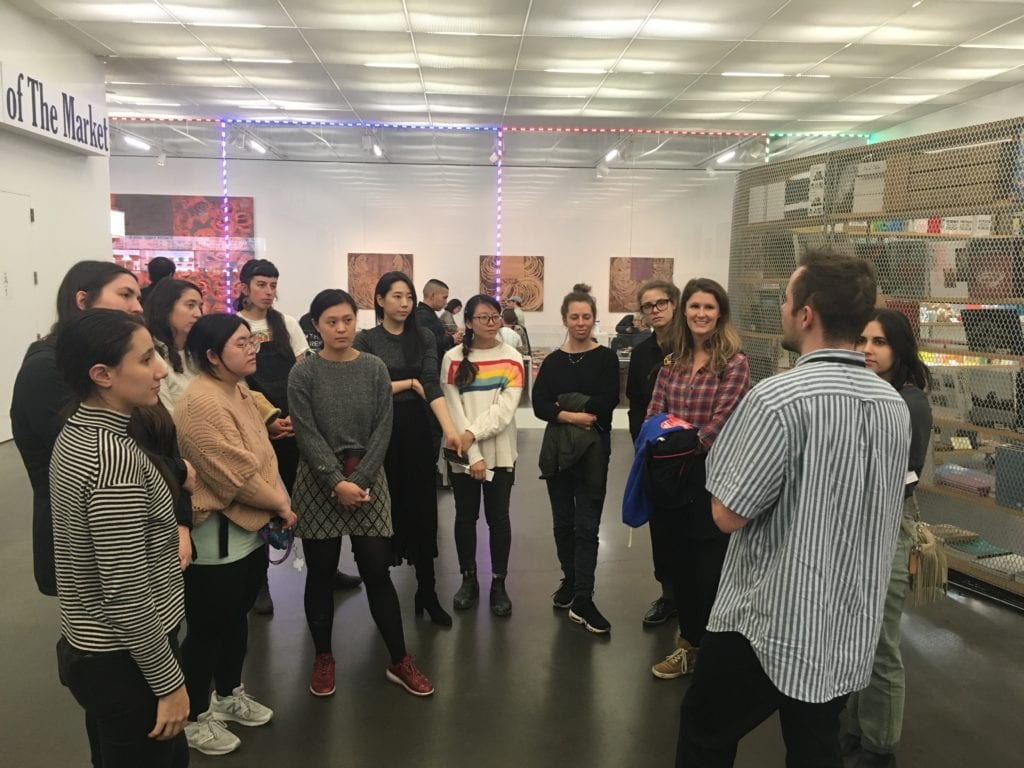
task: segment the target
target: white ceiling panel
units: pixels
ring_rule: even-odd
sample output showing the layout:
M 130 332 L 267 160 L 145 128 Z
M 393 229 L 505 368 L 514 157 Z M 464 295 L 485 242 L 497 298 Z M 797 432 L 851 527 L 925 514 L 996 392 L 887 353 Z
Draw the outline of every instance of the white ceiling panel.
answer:
M 793 0 L 756 31 L 752 37 L 757 40 L 805 43 L 852 43 L 867 35 L 902 11 L 903 6 L 890 0 L 863 0 L 853 3 L 823 3 L 818 0 Z
M 698 80 L 699 75 L 642 74 L 625 73 L 617 73 L 606 76 L 596 96 L 603 99 L 617 98 L 626 99 L 648 98 L 665 100 L 674 98 L 682 91 Z
M 292 26 L 292 22 L 276 0 L 248 0 L 243 4 L 234 4 L 226 3 L 221 0 L 187 0 L 183 2 L 161 2 L 160 4 L 175 19 L 189 24 L 248 25 L 258 24 L 266 26 Z M 88 5 L 92 3 L 79 3 L 79 5 Z
M 509 37 L 475 36 L 427 35 L 416 37 L 416 49 L 421 66 L 444 69 L 495 70 L 502 69 L 511 71 L 515 64 L 519 46 L 519 39 Z
M 695 3 L 688 0 L 661 0 L 652 16 L 643 27 L 641 36 L 647 38 L 691 39 L 700 40 L 744 40 L 752 36 L 773 14 L 786 5 L 789 0 L 718 0 L 712 3 Z
M 383 66 L 389 64 L 411 66 L 416 64 L 411 38 L 407 32 L 357 32 L 345 30 L 304 30 L 304 35 L 319 57 L 324 63 L 335 64 L 363 65 L 370 63 Z
M 658 4 L 655 0 L 617 0 L 613 3 L 567 3 L 562 0 L 533 0 L 525 34 L 559 37 L 631 38 L 639 32 L 643 21 Z
M 471 71 L 461 70 L 423 69 L 422 74 L 427 93 L 446 93 L 472 95 L 505 95 L 508 91 L 512 74 L 506 70 L 475 70 Z
M 722 101 L 676 101 L 664 107 L 657 117 L 671 119 L 710 121 L 728 121 L 736 112 L 750 102 L 744 101 Z M 732 128 L 731 123 L 723 123 Z
M 870 85 L 857 92 L 846 97 L 845 102 L 896 105 L 913 105 L 927 102 L 957 90 L 963 83 L 947 80 L 923 80 L 890 78 Z
M 799 78 L 785 78 L 763 98 L 768 101 L 784 101 L 817 103 L 845 98 L 862 91 L 876 81 L 857 78 L 821 78 L 801 77 Z
M 884 26 L 864 38 L 863 42 L 878 43 L 921 44 L 925 43 L 954 45 L 969 41 L 1021 16 L 1022 12 L 1020 5 L 1015 3 L 981 2 L 962 2 L 958 0 L 927 0 L 923 4 L 909 10 L 889 22 Z
M 548 37 L 528 37 L 524 39 L 519 61 L 519 68 L 529 70 L 562 69 L 579 69 L 610 70 L 628 45 L 629 41 L 621 39 L 595 39 Z
M 514 96 L 509 99 L 506 115 L 511 116 L 529 116 L 555 118 L 564 117 L 568 119 L 579 115 L 588 99 L 576 98 L 551 98 Z
M 281 0 L 281 3 L 298 26 L 313 29 L 380 31 L 403 32 L 407 31 L 407 24 L 401 0 L 347 0 L 343 3 L 336 0 Z
M 790 43 L 745 42 L 733 51 L 717 65 L 720 72 L 781 73 L 787 75 L 795 75 L 809 70 L 819 62 L 838 52 L 843 46 L 833 43 L 829 43 L 794 45 Z
M 307 44 L 296 29 L 245 29 L 210 27 L 191 27 L 188 29 L 212 50 L 226 58 L 273 59 L 287 59 L 299 62 L 311 62 L 316 61 Z
M 179 61 L 175 59 L 128 59 L 112 58 L 107 61 L 107 81 L 122 79 L 119 75 L 131 73 L 129 67 L 133 68 L 136 74 L 146 77 L 146 82 L 164 85 L 197 85 L 242 86 L 246 82 L 232 68 L 240 65 L 230 65 L 224 62 L 207 62 Z
M 307 90 L 324 88 L 333 85 L 321 65 L 311 63 L 279 64 L 260 64 L 232 62 L 230 66 L 240 74 L 248 84 L 260 88 L 288 88 L 300 95 Z
M 724 77 L 716 75 L 707 75 L 701 77 L 684 91 L 677 94 L 679 99 L 691 100 L 754 101 L 764 97 L 781 83 L 785 79 L 742 77 Z
M 212 56 L 211 52 L 184 27 L 172 24 L 141 24 L 102 22 L 74 22 L 73 27 L 106 45 L 117 55 L 125 57 L 156 58 L 183 56 Z
M 413 33 L 418 36 L 422 33 L 445 33 L 501 35 L 521 35 L 530 0 L 406 0 Z
M 655 113 L 666 103 L 661 99 L 610 99 L 596 98 L 590 100 L 582 114 L 591 117 L 614 117 L 628 119 L 644 120 L 652 118 Z
M 995 49 L 978 49 L 956 48 L 935 57 L 899 74 L 904 77 L 931 79 L 946 79 L 962 81 L 978 81 L 993 77 L 1018 67 L 1022 61 L 1022 52 L 1017 50 Z
M 383 92 L 412 93 L 422 93 L 422 85 L 418 70 L 370 68 L 358 65 L 348 65 L 332 64 L 325 68 L 343 90 L 353 89 L 366 91 L 377 90 Z
M 1024 19 L 1019 19 L 971 40 L 970 45 L 1002 46 L 1024 50 Z M 1024 2 L 1020 6 L 1021 15 L 1024 16 Z
M 642 39 L 633 41 L 615 68 L 616 72 L 641 72 L 698 74 L 708 71 L 738 44 L 734 42 L 697 40 L 659 40 Z
M 18 3 L 21 7 L 36 5 L 58 18 L 74 21 L 118 21 L 122 22 L 143 21 L 171 21 L 170 17 L 155 3 L 150 0 L 136 0 L 130 3 L 123 0 L 91 0 L 85 3 L 78 0 L 40 0 L 36 3 Z
M 515 97 L 541 97 L 586 99 L 593 97 L 606 76 L 597 74 L 549 73 L 541 71 L 521 71 L 517 73 L 512 85 L 511 94 Z
M 822 63 L 810 70 L 807 74 L 827 74 L 833 77 L 854 77 L 877 78 L 890 77 L 897 74 L 948 50 L 949 46 L 918 45 L 854 44 L 835 53 Z

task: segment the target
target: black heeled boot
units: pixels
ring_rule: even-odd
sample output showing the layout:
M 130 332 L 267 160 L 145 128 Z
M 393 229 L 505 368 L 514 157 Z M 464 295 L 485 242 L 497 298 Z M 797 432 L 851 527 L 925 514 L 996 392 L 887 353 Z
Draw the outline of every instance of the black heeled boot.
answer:
M 434 566 L 433 557 L 416 563 L 417 590 L 414 600 L 414 612 L 418 617 L 425 610 L 433 623 L 446 627 L 451 627 L 453 623 L 452 617 L 441 606 L 437 596 L 435 587 Z
M 455 594 L 453 600 L 453 605 L 456 610 L 464 610 L 473 606 L 479 598 L 479 585 L 475 570 L 468 570 L 463 572 L 463 578 L 462 585 Z
M 511 614 L 512 610 L 512 604 L 505 588 L 505 575 L 494 575 L 492 579 L 490 591 L 490 610 L 497 616 L 505 617 Z

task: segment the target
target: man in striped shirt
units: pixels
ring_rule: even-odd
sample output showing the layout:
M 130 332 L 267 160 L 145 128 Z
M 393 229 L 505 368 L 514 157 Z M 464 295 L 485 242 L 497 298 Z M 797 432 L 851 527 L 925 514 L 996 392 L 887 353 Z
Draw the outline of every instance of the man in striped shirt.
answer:
M 910 437 L 909 413 L 899 393 L 864 366 L 863 356 L 852 349 L 877 298 L 873 273 L 866 261 L 824 253 L 808 253 L 790 279 L 782 307 L 783 347 L 801 354 L 794 368 L 764 381 L 751 390 L 722 431 L 707 461 L 707 487 L 713 496 L 713 516 L 720 530 L 733 532 L 715 604 L 697 662 L 695 676 L 682 704 L 676 764 L 688 768 L 732 766 L 739 739 L 777 710 L 788 751 L 787 766 L 842 767 L 838 741 L 838 717 L 848 694 L 867 686 L 879 633 L 883 604 L 899 524 Z

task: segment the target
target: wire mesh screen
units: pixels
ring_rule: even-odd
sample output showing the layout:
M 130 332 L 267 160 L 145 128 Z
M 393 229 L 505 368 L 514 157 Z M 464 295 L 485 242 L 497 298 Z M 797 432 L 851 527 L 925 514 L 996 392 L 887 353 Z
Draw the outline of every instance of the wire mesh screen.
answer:
M 918 495 L 924 516 L 945 540 L 952 568 L 987 585 L 1024 596 L 1024 379 L 1021 372 L 1024 348 L 1021 316 L 1024 312 L 1024 122 L 1022 118 L 766 164 L 739 174 L 734 201 L 729 290 L 734 312 L 755 381 L 792 365 L 796 356 L 782 348 L 780 306 L 788 279 L 804 249 L 825 248 L 869 261 L 877 272 L 879 305 L 893 308 L 908 317 L 934 380 L 928 392 L 935 423 L 929 457 Z

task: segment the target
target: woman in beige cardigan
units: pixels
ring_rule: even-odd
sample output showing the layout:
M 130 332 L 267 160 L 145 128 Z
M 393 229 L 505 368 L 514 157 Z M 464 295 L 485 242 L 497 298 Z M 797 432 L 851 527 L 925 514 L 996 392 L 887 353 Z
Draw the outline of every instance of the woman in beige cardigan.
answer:
M 235 315 L 213 314 L 198 319 L 186 339 L 186 351 L 201 371 L 178 401 L 174 414 L 181 452 L 195 466 L 197 479 L 193 500 L 195 560 L 185 576 L 186 636 L 182 644 L 183 669 L 191 703 L 190 721 L 185 730 L 189 746 L 207 754 L 227 754 L 241 742 L 220 723 L 227 720 L 248 726 L 264 725 L 274 713 L 249 695 L 240 682 L 247 644 L 247 615 L 264 580 L 268 560 L 259 530 L 277 515 L 288 529 L 297 521 L 278 475 L 278 465 L 261 416 L 243 379 L 255 370 L 258 342 L 253 342 L 247 321 Z

